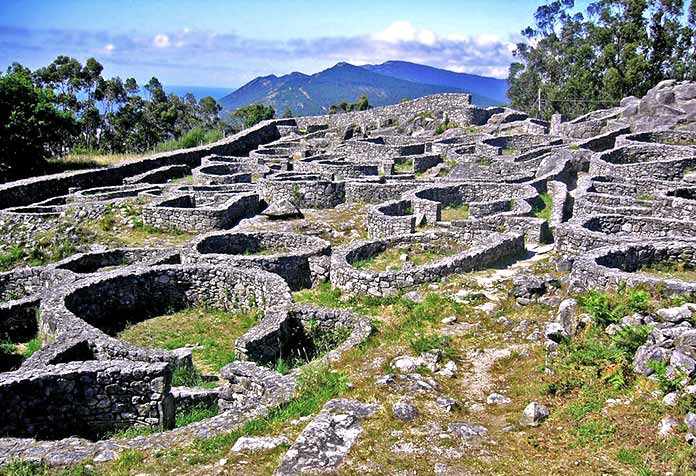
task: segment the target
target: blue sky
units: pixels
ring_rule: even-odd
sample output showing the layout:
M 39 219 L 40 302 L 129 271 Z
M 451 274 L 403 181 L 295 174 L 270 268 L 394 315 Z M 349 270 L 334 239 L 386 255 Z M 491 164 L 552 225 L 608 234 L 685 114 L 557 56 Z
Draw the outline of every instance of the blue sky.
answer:
M 229 0 L 168 1 L 0 0 L 0 67 L 4 69 L 15 60 L 32 69 L 47 64 L 59 54 L 66 54 L 82 60 L 94 55 L 105 67 L 105 76 L 132 76 L 142 82 L 155 75 L 165 84 L 236 87 L 260 75 L 288 73 L 295 70 L 313 74 L 342 60 L 356 64 L 377 63 L 392 59 L 418 62 L 457 71 L 504 77 L 512 57 L 511 52 L 521 29 L 530 24 L 540 0 L 492 1 L 418 1 L 366 0 L 340 1 L 267 0 L 260 2 Z

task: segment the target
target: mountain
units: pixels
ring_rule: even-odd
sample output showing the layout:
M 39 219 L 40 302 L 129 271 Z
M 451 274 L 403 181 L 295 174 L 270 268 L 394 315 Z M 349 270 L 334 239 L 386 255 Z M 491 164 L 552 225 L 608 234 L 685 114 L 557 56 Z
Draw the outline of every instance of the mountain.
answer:
M 397 103 L 404 98 L 415 98 L 427 95 L 448 92 L 469 92 L 456 86 L 429 84 L 400 79 L 346 63 L 339 63 L 332 67 L 312 75 L 295 72 L 281 77 L 273 75 L 256 78 L 232 93 L 220 99 L 219 102 L 227 112 L 231 112 L 246 105 L 254 103 L 270 104 L 280 116 L 288 106 L 295 115 L 314 115 L 327 113 L 330 105 L 344 101 L 355 102 L 361 94 L 366 94 L 371 105 L 380 106 Z M 499 104 L 495 100 L 475 95 L 474 103 L 485 105 Z
M 414 82 L 458 88 L 496 101 L 500 104 L 509 102 L 506 96 L 508 85 L 506 80 L 464 73 L 458 73 L 446 70 L 418 64 L 402 61 L 390 61 L 377 65 L 365 65 L 361 68 L 383 75 Z

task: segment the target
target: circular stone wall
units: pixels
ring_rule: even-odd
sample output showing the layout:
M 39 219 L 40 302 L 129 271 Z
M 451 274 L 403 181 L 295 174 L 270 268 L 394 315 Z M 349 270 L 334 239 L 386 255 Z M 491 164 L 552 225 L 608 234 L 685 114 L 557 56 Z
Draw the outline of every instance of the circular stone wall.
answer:
M 690 271 L 696 268 L 696 242 L 687 242 L 671 241 L 669 242 L 643 242 L 600 248 L 580 257 L 574 262 L 570 280 L 570 292 L 578 292 L 590 289 L 607 289 L 622 285 L 630 287 L 641 286 L 652 287 L 671 294 L 688 294 L 696 292 L 696 274 Z
M 508 257 L 519 255 L 524 251 L 524 240 L 522 234 L 505 234 L 481 230 L 464 230 L 457 233 L 422 233 L 370 241 L 359 242 L 333 253 L 331 268 L 331 284 L 345 291 L 378 296 L 393 295 L 402 289 L 406 289 L 424 283 L 436 281 L 443 277 L 451 274 L 468 272 L 483 268 Z M 446 239 L 471 246 L 463 251 L 428 264 L 413 266 L 397 271 L 371 271 L 355 268 L 355 264 L 368 260 L 391 247 L 409 243 L 426 243 L 441 240 Z
M 561 224 L 556 228 L 555 237 L 555 247 L 557 251 L 564 253 L 579 253 L 606 246 L 644 239 L 652 240 L 659 239 L 674 239 L 681 240 L 696 239 L 696 223 L 689 221 L 673 220 L 649 217 L 622 215 L 617 214 L 611 215 L 595 215 L 582 219 L 576 219 Z
M 207 235 L 194 242 L 192 252 L 185 257 L 186 261 L 197 262 L 245 268 L 257 268 L 280 275 L 288 284 L 293 291 L 308 287 L 328 276 L 330 245 L 327 241 L 314 237 L 292 233 L 270 232 L 224 232 Z

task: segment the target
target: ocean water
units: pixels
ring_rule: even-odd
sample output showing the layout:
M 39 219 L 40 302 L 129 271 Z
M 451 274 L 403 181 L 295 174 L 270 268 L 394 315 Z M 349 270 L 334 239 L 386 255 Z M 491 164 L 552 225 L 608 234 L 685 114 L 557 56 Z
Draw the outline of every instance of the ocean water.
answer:
M 193 94 L 199 101 L 202 97 L 211 96 L 217 100 L 232 92 L 236 89 L 232 88 L 211 87 L 195 86 L 162 85 L 167 93 L 172 93 L 179 96 L 183 96 L 188 93 Z

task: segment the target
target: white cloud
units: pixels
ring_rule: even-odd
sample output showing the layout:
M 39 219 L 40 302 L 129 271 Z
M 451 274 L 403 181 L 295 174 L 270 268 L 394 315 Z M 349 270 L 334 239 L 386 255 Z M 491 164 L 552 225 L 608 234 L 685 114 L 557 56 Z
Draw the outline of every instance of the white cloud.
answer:
M 108 43 L 103 47 L 103 51 L 107 53 L 110 53 L 114 51 L 115 49 L 115 45 L 112 43 Z
M 165 48 L 169 46 L 170 44 L 170 40 L 168 35 L 164 34 L 156 34 L 153 40 L 153 45 L 158 48 Z
M 431 30 L 425 29 L 418 29 L 407 21 L 395 21 L 382 31 L 376 33 L 371 37 L 376 40 L 392 44 L 404 42 L 415 42 L 427 45 L 434 45 L 437 41 L 437 36 Z

